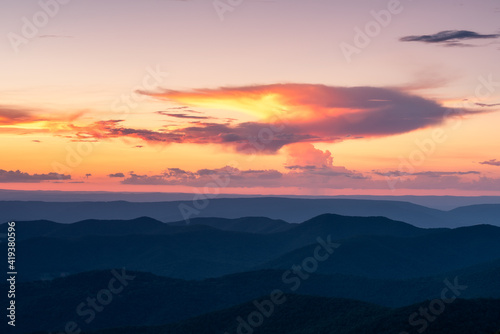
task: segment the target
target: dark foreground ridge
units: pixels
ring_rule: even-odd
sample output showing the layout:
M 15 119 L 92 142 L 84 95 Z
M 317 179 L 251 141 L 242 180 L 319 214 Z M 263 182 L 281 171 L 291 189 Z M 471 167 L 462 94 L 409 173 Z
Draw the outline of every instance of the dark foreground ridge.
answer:
M 380 309 L 391 307 L 402 307 L 427 300 L 440 299 L 444 289 L 446 298 L 500 298 L 500 261 L 495 262 L 431 277 L 405 280 L 381 280 L 355 276 L 310 274 L 294 291 L 296 282 L 282 280 L 284 271 L 268 270 L 242 273 L 200 281 L 187 281 L 119 269 L 88 272 L 53 280 L 19 283 L 17 289 L 20 302 L 17 313 L 19 319 L 30 319 L 30 322 L 17 322 L 17 333 L 25 333 L 40 330 L 60 332 L 68 322 L 75 321 L 86 331 L 113 327 L 136 326 L 152 326 L 178 322 L 207 313 L 229 308 L 235 305 L 258 300 L 276 290 L 304 295 L 357 300 L 367 303 L 381 305 Z M 118 292 L 111 293 L 109 303 L 106 290 Z M 450 291 L 449 286 L 455 287 L 456 291 Z
M 417 333 L 441 334 L 445 333 L 464 334 L 493 334 L 500 326 L 500 300 L 487 299 L 465 300 L 458 299 L 433 313 L 430 308 L 432 301 L 428 301 L 398 309 L 389 309 L 371 304 L 351 300 L 297 295 L 281 295 L 276 304 L 266 303 L 268 297 L 259 298 L 256 302 L 251 302 L 165 326 L 149 327 L 129 327 L 99 331 L 94 334 L 183 334 L 187 333 L 214 334 L 219 333 L 223 334 L 242 333 L 269 334 L 283 333 L 298 334 L 314 333 L 323 334 L 366 334 L 371 333 L 384 334 Z M 428 316 L 419 314 L 419 310 L 426 310 Z M 412 316 L 413 322 L 408 321 Z

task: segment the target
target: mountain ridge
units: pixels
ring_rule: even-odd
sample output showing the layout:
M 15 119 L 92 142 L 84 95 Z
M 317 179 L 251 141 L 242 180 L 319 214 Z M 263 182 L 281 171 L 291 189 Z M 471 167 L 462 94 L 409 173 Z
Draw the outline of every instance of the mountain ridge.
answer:
M 394 220 L 403 221 L 418 227 L 453 227 L 464 226 L 480 223 L 500 225 L 497 214 L 500 204 L 492 204 L 493 212 L 486 214 L 484 212 L 480 222 L 475 219 L 472 212 L 467 215 L 459 214 L 459 210 L 443 211 L 400 201 L 344 199 L 305 199 L 270 197 L 260 197 L 256 198 L 222 198 L 209 200 L 207 206 L 201 210 L 195 208 L 192 201 L 148 202 L 128 202 L 122 201 L 100 202 L 66 202 L 0 201 L 0 221 L 18 220 L 22 221 L 42 219 L 67 223 L 87 219 L 130 219 L 143 216 L 147 216 L 165 222 L 175 222 L 200 217 L 237 218 L 255 216 L 279 219 L 292 223 L 302 222 L 324 213 L 329 213 L 350 216 L 383 216 Z M 192 209 L 193 214 L 184 216 L 180 209 L 183 205 Z M 472 206 L 467 210 L 479 210 L 476 216 L 480 217 L 481 207 Z

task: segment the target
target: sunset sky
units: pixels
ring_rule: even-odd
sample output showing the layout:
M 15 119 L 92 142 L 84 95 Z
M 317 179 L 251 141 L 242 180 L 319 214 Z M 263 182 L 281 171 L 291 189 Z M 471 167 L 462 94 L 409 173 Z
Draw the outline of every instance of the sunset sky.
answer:
M 25 1 L 3 0 L 0 5 L 0 75 L 0 189 L 35 190 L 209 192 L 252 194 L 299 194 L 316 195 L 371 194 L 500 195 L 500 0 L 367 0 L 341 1 L 319 0 L 107 0 L 58 0 Z

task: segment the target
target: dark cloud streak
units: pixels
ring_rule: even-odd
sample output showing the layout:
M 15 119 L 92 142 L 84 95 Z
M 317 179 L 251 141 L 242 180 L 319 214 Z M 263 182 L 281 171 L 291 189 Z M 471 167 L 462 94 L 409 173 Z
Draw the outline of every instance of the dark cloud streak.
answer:
M 123 178 L 126 176 L 122 173 L 112 173 L 114 174 L 109 174 L 108 177 L 113 178 Z
M 31 174 L 19 171 L 20 170 L 12 171 L 7 171 L 0 168 L 0 183 L 39 183 L 44 181 L 65 180 L 70 180 L 72 176 L 68 175 L 55 173 L 41 174 Z
M 500 37 L 500 34 L 481 34 L 476 32 L 465 30 L 445 30 L 447 31 L 442 31 L 435 34 L 427 35 L 417 35 L 407 36 L 400 38 L 400 41 L 405 42 L 420 42 L 432 44 L 442 44 L 446 46 L 471 47 L 475 46 L 475 45 L 463 43 L 459 41 L 466 40 L 474 40 L 495 39 Z
M 491 160 L 480 162 L 480 164 L 487 165 L 496 166 L 500 166 L 500 160 L 495 159 L 491 159 Z

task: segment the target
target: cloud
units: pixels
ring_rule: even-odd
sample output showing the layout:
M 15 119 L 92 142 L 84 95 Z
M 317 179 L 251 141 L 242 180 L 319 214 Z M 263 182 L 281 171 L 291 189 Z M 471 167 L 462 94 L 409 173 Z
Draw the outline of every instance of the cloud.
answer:
M 71 125 L 74 134 L 71 137 L 73 141 L 94 141 L 124 137 L 141 139 L 151 144 L 189 143 L 204 144 L 219 144 L 232 146 L 238 151 L 249 154 L 254 153 L 274 153 L 283 146 L 290 143 L 304 140 L 312 138 L 302 135 L 296 135 L 292 133 L 286 133 L 273 136 L 272 140 L 264 144 L 260 143 L 259 134 L 262 129 L 268 129 L 270 125 L 263 123 L 241 123 L 233 126 L 233 125 L 215 123 L 201 123 L 173 130 L 160 129 L 162 130 L 137 129 L 121 126 L 122 120 L 108 120 L 104 121 L 99 121 L 86 126 L 77 126 Z M 139 145 L 135 147 L 143 147 Z
M 491 107 L 500 106 L 500 103 L 491 104 L 481 103 L 474 103 L 477 105 L 481 107 Z
M 108 177 L 113 178 L 123 178 L 126 176 L 122 173 L 121 172 L 117 173 L 113 173 L 108 175 Z
M 324 190 L 341 189 L 422 189 L 497 190 L 500 185 L 500 179 L 484 177 L 475 171 L 457 172 L 443 172 L 427 171 L 397 176 L 393 173 L 373 173 L 376 177 L 365 175 L 357 171 L 352 171 L 340 166 L 332 166 L 323 168 L 300 166 L 296 168 L 290 167 L 286 173 L 274 169 L 258 170 L 244 170 L 233 167 L 227 166 L 219 169 L 203 169 L 193 172 L 176 168 L 170 168 L 160 174 L 152 175 L 139 175 L 132 173 L 121 183 L 132 185 L 177 185 L 188 186 L 206 189 L 215 188 L 208 191 L 216 193 L 221 188 L 282 188 L 291 187 L 311 190 L 317 192 Z
M 128 178 L 122 181 L 123 184 L 150 185 L 179 185 L 201 187 L 213 186 L 223 180 L 224 186 L 233 187 L 287 187 L 291 186 L 308 187 L 331 185 L 335 184 L 338 187 L 352 187 L 354 182 L 369 179 L 358 172 L 349 170 L 341 166 L 334 166 L 331 152 L 317 149 L 310 143 L 292 144 L 286 151 L 288 155 L 287 163 L 285 167 L 287 171 L 283 172 L 273 169 L 264 169 L 258 170 L 252 169 L 244 170 L 231 166 L 215 169 L 201 169 L 194 172 L 176 168 L 168 168 L 158 175 L 138 175 L 131 172 Z M 296 165 L 289 165 L 291 163 Z
M 204 116 L 199 116 L 183 114 L 168 113 L 160 111 L 156 113 L 158 113 L 167 116 L 176 118 L 191 119 L 210 119 L 210 117 Z
M 397 170 L 398 171 L 393 171 L 383 172 L 374 170 L 373 173 L 380 176 L 423 176 L 437 178 L 445 176 L 460 175 L 478 175 L 482 174 L 478 171 L 464 171 L 466 172 L 458 171 L 450 171 L 452 172 L 444 171 L 430 171 L 418 172 L 410 173 Z
M 315 148 L 313 144 L 309 143 L 296 143 L 286 147 L 285 152 L 287 155 L 287 160 L 284 167 L 292 172 L 311 175 L 326 176 L 344 176 L 350 178 L 366 178 L 360 173 L 349 170 L 341 166 L 334 166 L 331 152 L 328 150 L 323 151 Z
M 187 104 L 183 107 L 177 107 L 177 112 L 159 112 L 182 119 L 197 118 L 197 122 L 188 122 L 172 127 L 140 129 L 127 126 L 123 119 L 115 119 L 98 121 L 85 125 L 76 125 L 71 122 L 64 123 L 64 127 L 56 130 L 61 134 L 69 134 L 72 141 L 92 142 L 117 138 L 136 138 L 151 144 L 217 144 L 225 146 L 243 154 L 275 154 L 283 147 L 298 143 L 329 143 L 353 139 L 391 136 L 442 124 L 450 118 L 489 112 L 492 110 L 481 108 L 474 110 L 459 110 L 447 108 L 433 101 L 392 88 L 358 87 L 336 87 L 323 85 L 301 84 L 276 84 L 212 89 L 201 89 L 193 91 L 165 91 L 161 93 L 146 93 L 159 99 Z M 243 122 L 228 122 L 222 123 L 200 119 L 198 115 L 193 116 L 188 108 L 193 106 L 216 108 L 252 114 L 255 120 Z M 24 118 L 24 114 L 13 114 Z M 298 165 L 290 162 L 290 166 Z
M 285 166 L 285 169 L 294 170 L 302 170 L 300 171 L 309 170 L 313 170 L 317 168 L 316 166 L 312 165 L 304 165 L 306 166 L 298 165 L 289 165 Z
M 44 118 L 39 116 L 37 112 L 33 109 L 0 105 L 0 125 L 13 125 L 21 123 L 27 123 L 39 121 L 44 120 Z
M 181 113 L 177 112 L 165 111 L 158 111 L 155 113 L 160 114 L 166 116 L 175 118 L 190 119 L 211 119 L 211 117 L 205 116 L 190 115 L 187 113 L 193 113 L 200 114 L 200 112 L 195 111 L 184 108 L 180 109 L 181 108 L 169 108 L 171 109 L 184 111 Z
M 22 106 L 18 106 L 0 105 L 0 126 L 2 126 L 2 132 L 16 134 L 20 135 L 38 133 L 54 133 L 52 132 L 67 130 L 70 123 L 80 118 L 86 111 L 82 111 L 67 113 L 61 113 Z
M 200 187 L 211 186 L 215 186 L 217 179 L 231 180 L 227 185 L 233 187 L 250 187 L 259 186 L 263 184 L 278 186 L 283 176 L 281 172 L 273 169 L 265 170 L 242 170 L 229 166 L 216 169 L 201 169 L 195 172 L 187 171 L 177 168 L 169 168 L 160 174 L 156 175 L 139 175 L 131 173 L 129 177 L 121 182 L 124 184 L 149 185 L 183 185 Z
M 460 172 L 462 171 L 455 172 L 451 172 L 428 171 L 424 172 L 421 172 L 413 173 L 413 175 L 421 175 L 431 177 L 437 177 L 453 175 L 478 175 L 482 174 L 478 171 L 470 171 Z
M 490 160 L 481 162 L 479 163 L 485 165 L 500 166 L 500 161 L 496 159 L 492 159 Z
M 77 141 L 96 141 L 102 139 L 108 139 L 126 137 L 138 138 L 148 142 L 156 142 L 163 143 L 180 142 L 181 138 L 177 135 L 170 133 L 145 129 L 139 129 L 129 128 L 121 126 L 122 120 L 106 120 L 102 121 L 98 121 L 86 126 L 77 126 L 72 124 L 68 126 L 73 132 L 72 140 Z
M 251 114 L 257 120 L 235 124 L 222 124 L 210 122 L 201 122 L 173 130 L 141 137 L 145 139 L 168 142 L 191 143 L 214 143 L 231 146 L 239 152 L 251 154 L 258 153 L 273 154 L 286 145 L 303 142 L 333 142 L 347 139 L 396 135 L 432 126 L 443 124 L 447 118 L 486 112 L 482 110 L 461 110 L 459 116 L 456 110 L 449 109 L 433 101 L 395 89 L 370 87 L 339 87 L 309 84 L 276 84 L 236 87 L 224 87 L 216 89 L 199 89 L 192 91 L 175 91 L 169 90 L 159 93 L 141 92 L 159 99 L 195 107 L 222 109 Z M 127 131 L 117 130 L 125 135 Z
M 500 37 L 500 34 L 482 34 L 471 31 L 465 30 L 445 30 L 447 31 L 442 31 L 435 34 L 427 35 L 419 35 L 407 36 L 400 38 L 400 41 L 407 42 L 421 42 L 435 44 L 442 44 L 446 46 L 453 46 L 470 47 L 476 45 L 462 43 L 461 40 L 474 40 L 495 39 Z
M 12 171 L 8 171 L 0 169 L 0 183 L 38 183 L 43 181 L 62 180 L 70 180 L 72 176 L 61 174 L 56 173 L 40 174 L 31 174 L 19 171 L 20 170 Z
M 353 178 L 349 177 L 351 173 L 340 173 L 326 168 L 309 171 L 295 170 L 284 173 L 274 169 L 269 169 L 255 170 L 253 169 L 243 170 L 229 166 L 216 169 L 203 169 L 193 172 L 174 168 L 170 168 L 160 174 L 154 175 L 139 175 L 132 173 L 129 177 L 122 181 L 123 184 L 146 185 L 179 185 L 197 187 L 214 187 L 219 188 L 218 181 L 222 182 L 223 187 L 242 187 L 246 188 L 259 187 L 312 187 L 343 183 L 344 187 L 351 187 Z
M 132 172 L 130 174 L 126 179 L 121 182 L 124 184 L 149 185 L 180 185 L 203 186 L 208 183 L 213 182 L 216 175 L 229 175 L 233 177 L 239 174 L 240 171 L 231 167 L 227 166 L 219 169 L 203 169 L 196 172 L 192 172 L 177 168 L 168 168 L 160 174 L 154 175 L 139 175 Z
M 319 150 L 309 143 L 291 144 L 285 151 L 288 155 L 284 172 L 273 169 L 256 170 L 252 169 L 244 170 L 233 166 L 211 169 L 202 169 L 195 171 L 190 171 L 178 168 L 168 168 L 157 175 L 139 175 L 132 172 L 121 183 L 131 185 L 180 185 L 201 188 L 210 193 L 219 193 L 222 188 L 280 188 L 293 187 L 303 189 L 308 189 L 317 193 L 333 189 L 427 189 L 496 190 L 500 184 L 500 179 L 483 177 L 479 171 L 423 171 L 412 173 L 390 171 L 384 172 L 375 170 L 366 174 L 340 166 L 333 165 L 333 158 L 331 152 Z
M 340 87 L 311 84 L 274 84 L 185 91 L 165 91 L 158 93 L 141 92 L 160 99 L 183 105 L 158 112 L 187 122 L 174 126 L 142 129 L 129 126 L 121 119 L 100 120 L 86 125 L 72 122 L 81 116 L 83 112 L 64 115 L 45 113 L 30 108 L 0 106 L 0 125 L 10 125 L 37 122 L 41 123 L 18 131 L 31 132 L 37 129 L 82 142 L 93 142 L 118 138 L 135 138 L 151 144 L 216 144 L 224 146 L 243 154 L 275 154 L 283 147 L 299 143 L 331 143 L 351 139 L 391 136 L 442 124 L 449 118 L 492 112 L 488 107 L 475 110 L 456 110 L 447 108 L 434 101 L 393 88 L 359 87 Z M 224 122 L 210 121 L 200 112 L 189 109 L 193 107 L 214 108 L 250 114 L 254 120 L 243 122 Z M 288 166 L 305 166 L 291 161 Z M 188 121 L 195 118 L 195 123 Z
M 296 166 L 303 166 L 307 169 L 311 169 L 311 167 L 318 168 L 330 167 L 333 163 L 333 158 L 331 152 L 327 150 L 323 151 L 315 148 L 312 144 L 308 143 L 296 143 L 298 144 L 293 144 L 287 147 L 288 158 L 287 161 L 287 165 Z

